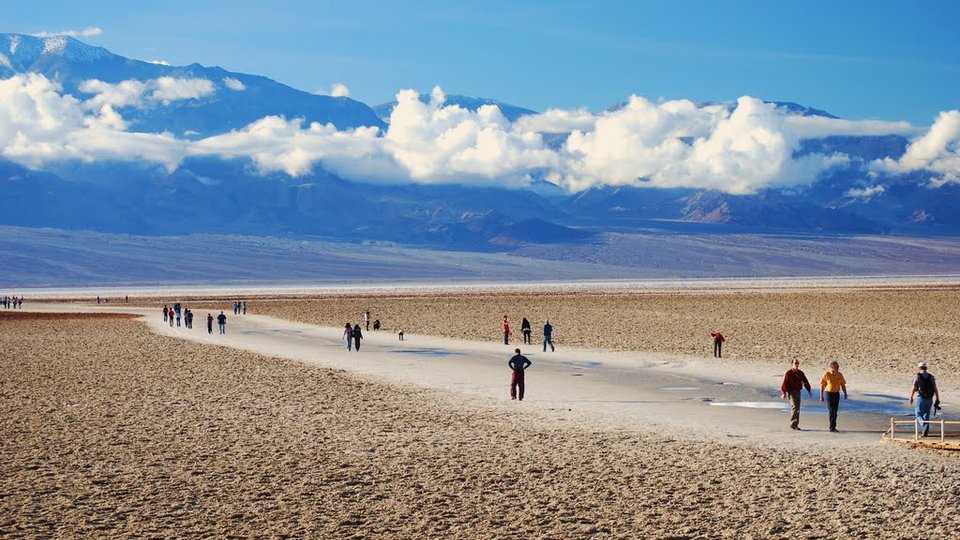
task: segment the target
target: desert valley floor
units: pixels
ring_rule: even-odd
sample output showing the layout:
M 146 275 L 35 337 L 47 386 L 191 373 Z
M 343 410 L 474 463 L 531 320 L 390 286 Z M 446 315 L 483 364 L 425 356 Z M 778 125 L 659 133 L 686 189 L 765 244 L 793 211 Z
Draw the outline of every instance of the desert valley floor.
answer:
M 318 350 L 318 363 L 241 350 L 226 336 L 207 336 L 202 320 L 208 311 L 227 310 L 231 331 L 245 332 L 241 315 L 233 319 L 228 298 L 182 298 L 199 316 L 192 331 L 159 326 L 160 307 L 176 298 L 130 298 L 129 304 L 96 307 L 89 300 L 47 304 L 37 311 L 0 310 L 0 463 L 0 535 L 7 537 L 215 536 L 533 538 L 856 537 L 899 538 L 950 537 L 960 526 L 953 512 L 960 500 L 960 460 L 952 453 L 904 448 L 879 441 L 884 427 L 827 435 L 814 401 L 806 401 L 802 433 L 789 432 L 782 412 L 730 408 L 723 421 L 773 418 L 747 437 L 731 436 L 728 429 L 688 429 L 667 421 L 648 425 L 610 422 L 601 408 L 555 406 L 562 398 L 537 395 L 538 371 L 529 373 L 529 400 L 519 404 L 506 396 L 506 375 L 489 394 L 444 387 L 427 376 L 420 382 L 351 369 L 352 364 L 370 366 L 400 349 L 448 347 L 506 360 L 513 347 L 500 344 L 499 317 L 509 314 L 519 342 L 519 320 L 526 315 L 534 325 L 535 346 L 527 348 L 546 386 L 550 359 L 539 351 L 539 327 L 546 317 L 555 325 L 558 351 L 593 351 L 600 360 L 642 358 L 655 378 L 674 366 L 682 373 L 702 370 L 760 381 L 774 397 L 787 359 L 798 356 L 815 386 L 830 359 L 838 359 L 850 383 L 852 401 L 866 400 L 863 388 L 904 403 L 917 359 L 928 361 L 940 382 L 947 416 L 958 391 L 960 288 L 946 286 L 704 291 L 635 291 L 354 293 L 292 298 L 247 298 L 252 316 L 330 332 L 369 309 L 386 329 L 369 335 L 370 350 L 351 354 L 331 340 Z M 709 331 L 720 329 L 729 337 L 722 361 L 709 358 Z M 395 341 L 398 328 L 407 334 L 403 346 Z

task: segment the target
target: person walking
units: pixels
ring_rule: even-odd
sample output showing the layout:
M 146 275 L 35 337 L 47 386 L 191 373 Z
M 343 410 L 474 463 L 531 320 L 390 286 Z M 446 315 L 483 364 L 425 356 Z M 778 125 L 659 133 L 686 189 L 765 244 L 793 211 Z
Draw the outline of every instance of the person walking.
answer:
M 353 328 L 349 322 L 345 324 L 343 336 L 346 341 L 347 345 L 348 351 L 352 351 L 353 335 Z
M 524 399 L 525 385 L 524 375 L 525 371 L 532 363 L 529 359 L 522 355 L 518 347 L 515 351 L 515 355 L 508 360 L 508 366 L 512 371 L 510 387 L 510 393 L 511 399 L 516 399 L 519 397 L 520 402 Z
M 356 324 L 353 329 L 354 348 L 356 352 L 360 352 L 360 344 L 363 337 L 360 325 Z
M 531 344 L 531 325 L 527 318 L 523 317 L 522 319 L 521 328 L 522 331 L 524 344 Z
M 507 315 L 504 315 L 502 321 L 502 327 L 504 339 L 504 344 L 509 346 L 510 329 L 509 325 L 509 321 Z
M 169 313 L 168 319 L 169 325 L 172 328 L 174 325 L 174 313 L 172 309 L 171 309 Z
M 168 318 L 168 307 L 165 305 L 163 308 L 163 321 L 166 322 L 167 322 Z
M 713 349 L 715 358 L 722 358 L 722 346 L 725 341 L 725 336 L 719 331 L 715 331 L 710 334 L 713 340 Z
M 219 334 L 225 334 L 226 319 L 228 319 L 222 310 L 218 316 L 217 315 L 217 320 L 219 328 Z
M 550 346 L 551 352 L 555 352 L 554 344 L 552 339 L 552 335 L 553 327 L 549 321 L 547 319 L 543 327 L 543 352 L 545 352 L 548 345 Z
M 848 398 L 845 378 L 839 370 L 839 363 L 836 361 L 831 361 L 829 365 L 829 370 L 825 372 L 820 382 L 820 395 L 819 399 L 822 403 L 826 394 L 826 400 L 829 413 L 829 428 L 830 432 L 838 432 L 837 427 L 837 416 L 840 399 L 840 392 L 843 392 L 844 399 Z
M 181 325 L 181 311 L 179 310 L 175 311 L 176 325 L 179 328 Z
M 247 314 L 247 303 L 248 302 L 244 301 L 242 303 L 242 314 L 245 315 Z
M 370 329 L 370 311 L 366 310 L 364 313 L 365 328 L 368 332 Z
M 909 399 L 909 403 L 914 406 L 915 412 L 915 417 L 923 436 L 927 436 L 929 432 L 929 423 L 931 407 L 935 407 L 939 409 L 940 403 L 939 391 L 937 386 L 935 377 L 927 371 L 928 367 L 926 362 L 918 362 L 918 371 L 914 379 Z
M 781 398 L 786 399 L 789 397 L 791 408 L 790 428 L 796 430 L 800 430 L 799 423 L 801 396 L 801 391 L 804 387 L 812 398 L 812 393 L 811 386 L 805 375 L 799 368 L 800 362 L 798 359 L 794 359 L 790 368 L 785 372 L 781 386 Z
M 213 324 L 214 318 L 211 313 L 208 312 L 207 323 L 208 334 L 212 334 Z

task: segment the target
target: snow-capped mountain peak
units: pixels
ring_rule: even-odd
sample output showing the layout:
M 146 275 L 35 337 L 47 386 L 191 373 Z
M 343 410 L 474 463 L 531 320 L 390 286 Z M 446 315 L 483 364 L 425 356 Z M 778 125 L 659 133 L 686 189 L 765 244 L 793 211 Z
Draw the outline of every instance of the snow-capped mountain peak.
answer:
M 0 53 L 5 57 L 6 61 L 0 60 L 1 64 L 18 71 L 28 70 L 38 61 L 46 57 L 61 57 L 66 60 L 80 63 L 97 61 L 114 55 L 104 48 L 88 45 L 68 36 L 38 37 L 20 34 L 0 34 Z

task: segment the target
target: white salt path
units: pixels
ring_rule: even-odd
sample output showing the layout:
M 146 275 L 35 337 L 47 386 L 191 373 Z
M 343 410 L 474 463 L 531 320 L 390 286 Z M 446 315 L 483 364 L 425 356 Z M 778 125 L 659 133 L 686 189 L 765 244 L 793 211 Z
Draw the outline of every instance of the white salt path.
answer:
M 343 329 L 317 326 L 257 315 L 234 315 L 228 310 L 227 335 L 206 333 L 206 311 L 197 310 L 193 329 L 173 328 L 163 321 L 158 309 L 52 304 L 33 304 L 29 309 L 47 311 L 115 311 L 141 314 L 155 333 L 198 342 L 220 345 L 347 371 L 387 382 L 398 382 L 462 394 L 465 398 L 501 402 L 504 407 L 533 408 L 550 415 L 591 426 L 648 430 L 672 436 L 744 441 L 774 446 L 850 446 L 878 444 L 891 415 L 909 415 L 910 409 L 903 394 L 903 381 L 866 380 L 859 384 L 857 374 L 847 373 L 852 399 L 840 401 L 839 434 L 828 432 L 825 406 L 816 400 L 821 367 L 802 366 L 815 389 L 812 399 L 804 391 L 800 433 L 788 429 L 789 407 L 780 398 L 779 387 L 783 369 L 766 365 L 743 365 L 721 360 L 679 357 L 638 352 L 614 352 L 558 348 L 557 352 L 544 352 L 536 345 L 473 342 L 408 334 L 401 343 L 393 332 L 365 331 L 361 352 L 348 352 L 341 337 Z M 525 402 L 511 402 L 508 393 L 510 371 L 505 364 L 517 346 L 534 363 L 528 371 Z

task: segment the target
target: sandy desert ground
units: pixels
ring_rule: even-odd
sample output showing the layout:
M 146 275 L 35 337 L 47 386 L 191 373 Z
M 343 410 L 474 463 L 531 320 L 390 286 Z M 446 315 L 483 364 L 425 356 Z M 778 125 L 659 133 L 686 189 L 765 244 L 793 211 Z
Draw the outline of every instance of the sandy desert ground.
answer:
M 510 319 L 515 342 L 522 342 L 519 323 L 524 316 L 532 322 L 534 342 L 539 344 L 544 320 L 549 318 L 554 328 L 554 341 L 560 346 L 658 352 L 687 356 L 709 357 L 713 354 L 709 333 L 718 328 L 728 337 L 723 356 L 730 362 L 759 362 L 781 364 L 785 370 L 791 357 L 801 358 L 811 379 L 820 376 L 830 360 L 837 359 L 850 378 L 859 375 L 902 377 L 907 392 L 918 361 L 927 361 L 932 371 L 944 385 L 960 385 L 960 287 L 941 286 L 937 287 L 895 287 L 663 292 L 639 291 L 598 292 L 594 290 L 542 293 L 516 292 L 356 294 L 294 299 L 251 299 L 251 311 L 304 322 L 335 326 L 361 321 L 363 311 L 369 309 L 372 318 L 381 320 L 387 333 L 402 329 L 407 333 L 434 335 L 469 340 L 501 341 L 500 320 L 505 313 Z M 223 308 L 223 302 L 208 305 Z
M 349 538 L 515 538 L 870 537 L 883 538 L 950 537 L 960 526 L 954 511 L 960 499 L 958 456 L 880 444 L 865 450 L 795 451 L 710 441 L 692 441 L 655 433 L 595 429 L 588 425 L 567 425 L 551 415 L 515 407 L 513 403 L 455 399 L 443 392 L 379 383 L 333 370 L 151 334 L 144 323 L 121 316 L 0 313 L 0 536 L 14 538 L 61 537 L 279 536 Z M 419 319 L 433 321 L 441 314 L 421 308 Z M 570 312 L 555 312 L 562 329 Z M 494 314 L 512 305 L 502 302 L 489 308 Z M 278 307 L 323 305 L 316 300 Z

